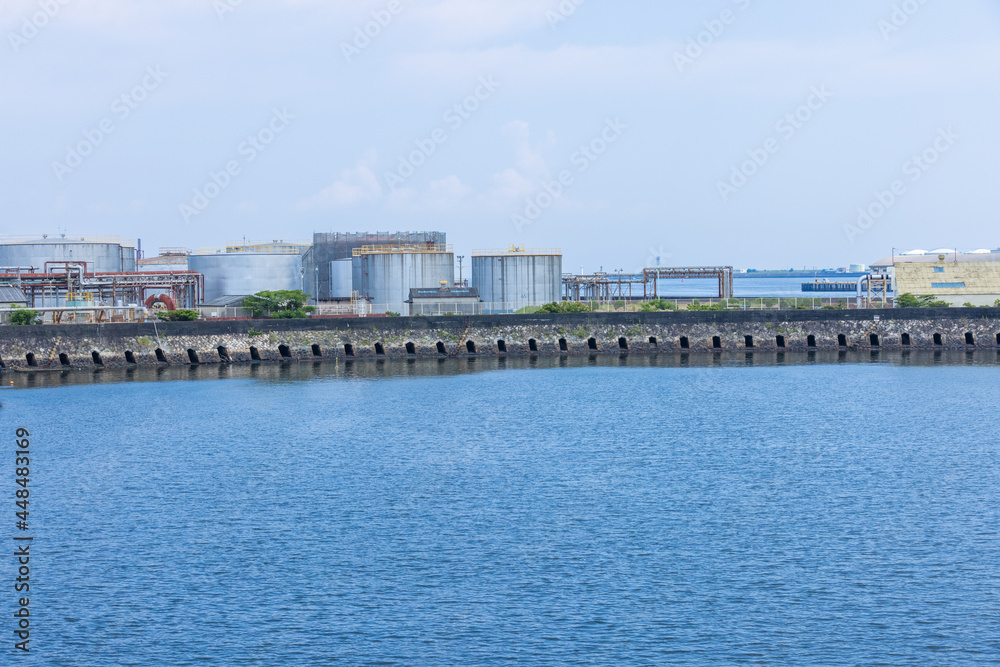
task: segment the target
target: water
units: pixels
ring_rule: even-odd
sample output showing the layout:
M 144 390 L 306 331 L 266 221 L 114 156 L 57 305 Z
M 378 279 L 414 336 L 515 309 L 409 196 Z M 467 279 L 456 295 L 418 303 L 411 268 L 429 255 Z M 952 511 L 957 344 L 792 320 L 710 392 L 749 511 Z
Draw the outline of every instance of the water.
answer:
M 1000 658 L 1000 566 L 997 354 L 993 353 L 674 355 L 627 358 L 386 362 L 272 365 L 155 371 L 15 375 L 16 389 L 0 392 L 4 429 L 24 425 L 32 429 L 32 654 L 24 664 L 92 665 L 459 664 L 995 664 Z M 13 477 L 9 445 L 2 478 Z M 9 612 L 1 635 L 11 641 Z M 15 597 L 6 583 L 4 610 Z M 1 576 L 14 578 L 10 558 Z

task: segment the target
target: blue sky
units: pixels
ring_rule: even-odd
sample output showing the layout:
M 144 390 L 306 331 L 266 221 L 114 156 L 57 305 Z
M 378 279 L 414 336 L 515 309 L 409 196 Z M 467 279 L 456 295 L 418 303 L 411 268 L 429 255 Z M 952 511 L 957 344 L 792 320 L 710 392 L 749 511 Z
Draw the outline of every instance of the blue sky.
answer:
M 3 142 L 0 178 L 1 234 L 106 233 L 141 239 L 148 255 L 160 246 L 214 247 L 235 239 L 310 238 L 313 231 L 443 230 L 460 254 L 515 243 L 564 249 L 565 270 L 632 269 L 651 264 L 756 267 L 840 266 L 883 258 L 894 248 L 995 248 L 1000 102 L 1000 3 L 982 0 L 848 0 L 781 3 L 758 0 L 671 1 L 529 0 L 175 0 L 160 3 L 117 0 L 4 0 L 0 5 Z

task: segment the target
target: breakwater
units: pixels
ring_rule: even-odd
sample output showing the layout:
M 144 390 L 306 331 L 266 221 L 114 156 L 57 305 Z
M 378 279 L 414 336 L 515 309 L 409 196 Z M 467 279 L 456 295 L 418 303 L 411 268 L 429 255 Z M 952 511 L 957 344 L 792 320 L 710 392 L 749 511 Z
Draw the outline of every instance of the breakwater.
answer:
M 607 313 L 508 315 L 463 317 L 425 317 L 228 321 L 85 325 L 8 326 L 0 328 L 0 362 L 4 369 L 178 365 L 291 361 L 295 360 L 540 355 L 635 354 L 704 351 L 798 351 L 843 349 L 964 349 L 997 348 L 1000 338 L 1000 309 L 996 308 L 922 309 L 829 311 L 720 311 L 664 313 Z

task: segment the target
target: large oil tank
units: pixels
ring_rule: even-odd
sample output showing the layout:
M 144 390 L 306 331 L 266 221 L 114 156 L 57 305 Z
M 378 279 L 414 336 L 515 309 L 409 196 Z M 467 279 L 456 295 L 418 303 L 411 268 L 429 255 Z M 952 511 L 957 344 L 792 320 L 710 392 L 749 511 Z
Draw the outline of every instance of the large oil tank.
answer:
M 348 299 L 352 297 L 353 287 L 353 259 L 343 259 L 334 261 L 330 263 L 331 288 L 330 297 L 333 299 Z
M 353 250 L 353 285 L 362 297 L 369 299 L 374 313 L 394 312 L 399 313 L 408 312 L 407 302 L 410 288 L 440 288 L 442 281 L 449 286 L 454 285 L 454 254 L 450 246 L 439 244 L 426 244 L 413 246 L 364 246 Z
M 137 270 L 143 272 L 152 272 L 165 273 L 183 271 L 187 271 L 187 257 L 189 252 L 186 248 L 160 248 L 157 256 L 144 258 L 137 261 Z
M 205 281 L 205 301 L 211 301 L 223 296 L 251 295 L 266 290 L 294 290 L 301 289 L 303 280 L 301 255 L 297 253 L 257 253 L 247 252 L 227 253 L 221 252 L 206 254 L 194 253 L 188 257 L 188 269 L 203 274 Z
M 421 246 L 429 244 L 442 245 L 447 243 L 446 234 L 442 232 L 379 232 L 355 232 L 349 233 L 335 232 L 314 234 L 310 251 L 303 259 L 307 275 L 312 275 L 314 283 L 317 278 L 319 283 L 318 290 L 321 300 L 335 298 L 331 291 L 331 262 L 345 259 L 352 260 L 354 249 L 366 246 Z
M 131 272 L 136 270 L 136 250 L 134 242 L 114 236 L 70 236 L 62 234 L 57 236 L 43 235 L 36 237 L 0 237 L 0 267 L 21 268 L 26 270 L 31 266 L 41 273 L 45 268 L 46 262 L 69 262 L 86 263 L 86 271 L 106 273 Z
M 528 249 L 520 245 L 513 245 L 504 250 L 475 250 L 472 255 L 472 286 L 478 289 L 483 305 L 483 312 L 515 312 L 523 308 L 562 301 L 562 260 L 561 251 L 557 249 Z

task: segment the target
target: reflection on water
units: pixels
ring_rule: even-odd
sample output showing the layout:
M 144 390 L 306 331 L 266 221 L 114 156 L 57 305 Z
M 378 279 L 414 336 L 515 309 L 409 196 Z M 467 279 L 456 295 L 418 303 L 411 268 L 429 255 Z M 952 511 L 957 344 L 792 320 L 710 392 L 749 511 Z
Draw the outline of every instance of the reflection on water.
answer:
M 749 351 L 700 353 L 696 352 L 573 356 L 529 356 L 416 359 L 397 359 L 264 362 L 238 365 L 220 364 L 193 366 L 161 366 L 153 368 L 109 368 L 89 370 L 73 369 L 50 371 L 0 371 L 3 388 L 43 388 L 73 385 L 136 382 L 196 380 L 255 379 L 271 382 L 291 382 L 337 378 L 349 380 L 449 376 L 517 369 L 581 368 L 586 367 L 680 368 L 790 366 L 817 364 L 883 364 L 899 366 L 1000 366 L 1000 351 L 991 350 L 969 351 L 954 350 L 860 351 L 840 351 L 776 352 Z

